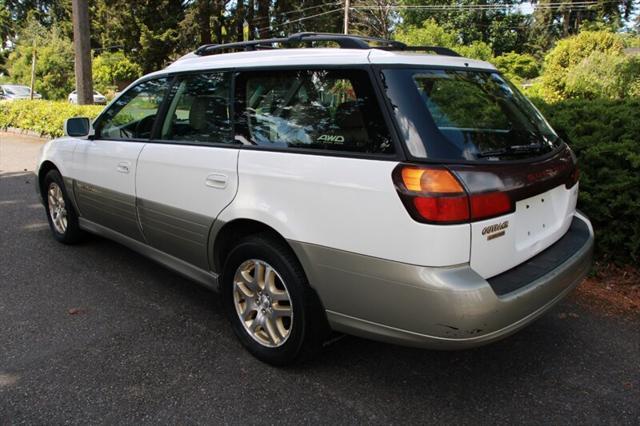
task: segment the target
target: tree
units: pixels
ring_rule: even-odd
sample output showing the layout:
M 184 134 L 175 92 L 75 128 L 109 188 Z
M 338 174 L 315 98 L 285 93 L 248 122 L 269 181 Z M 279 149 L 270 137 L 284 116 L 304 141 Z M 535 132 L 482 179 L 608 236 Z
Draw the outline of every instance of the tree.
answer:
M 529 28 L 532 20 L 530 16 L 515 12 L 513 6 L 523 2 L 523 0 L 469 0 L 462 2 L 455 0 L 438 0 L 427 4 L 422 0 L 406 0 L 402 3 L 406 6 L 417 6 L 417 8 L 410 8 L 402 9 L 401 15 L 404 21 L 399 27 L 418 27 L 426 20 L 432 20 L 447 30 L 456 34 L 460 44 L 465 45 L 475 42 L 483 42 L 491 46 L 494 56 L 513 51 L 520 53 L 531 51 L 530 36 Z M 431 6 L 426 9 L 419 6 Z
M 519 54 L 515 52 L 511 52 L 495 57 L 492 61 L 493 64 L 512 81 L 518 82 L 524 79 L 531 79 L 539 76 L 540 68 L 538 61 L 532 54 Z
M 185 18 L 186 3 L 174 0 L 138 0 L 134 2 L 126 0 L 96 0 L 92 12 L 92 33 L 94 37 L 94 45 L 104 49 L 112 47 L 123 50 L 125 54 L 141 66 L 144 72 L 150 72 L 163 67 L 171 59 L 177 55 L 177 50 L 180 44 L 179 27 L 180 22 Z
M 130 83 L 142 75 L 142 70 L 140 66 L 129 59 L 121 52 L 110 53 L 106 52 L 96 57 L 92 63 L 92 71 L 96 89 L 102 92 L 108 92 L 122 89 L 124 85 Z
M 392 38 L 394 24 L 398 19 L 398 15 L 393 7 L 395 3 L 393 0 L 382 0 L 364 1 L 352 1 L 353 8 L 351 12 L 350 26 L 351 32 L 387 39 Z
M 621 99 L 640 96 L 640 56 L 631 56 L 610 54 L 599 51 L 594 51 L 576 66 L 570 69 L 566 76 L 565 92 L 568 97 L 576 97 L 594 99 L 598 98 L 613 99 Z
M 594 52 L 601 52 L 610 55 L 622 55 L 624 47 L 623 39 L 615 33 L 607 31 L 584 31 L 576 35 L 559 41 L 556 45 L 545 57 L 544 73 L 542 79 L 544 95 L 547 100 L 551 101 L 567 97 L 566 87 L 567 77 L 574 67 L 579 66 L 582 61 Z
M 48 99 L 64 99 L 74 89 L 74 53 L 72 43 L 56 25 L 47 30 L 37 19 L 30 19 L 25 24 L 24 29 L 20 32 L 14 49 L 8 57 L 7 67 L 13 81 L 26 85 L 30 84 L 31 72 L 32 53 L 35 45 L 37 52 L 35 90 Z
M 534 11 L 533 35 L 539 47 L 546 50 L 552 45 L 555 40 L 578 33 L 586 23 L 597 23 L 605 26 L 613 32 L 623 27 L 624 20 L 629 19 L 634 8 L 637 4 L 637 0 L 622 0 L 602 1 L 595 5 L 583 6 L 573 4 L 582 0 L 566 0 L 561 6 L 545 7 L 550 3 L 557 3 L 557 0 L 534 0 L 533 3 L 541 6 Z
M 2 50 L 6 41 L 10 38 L 14 36 L 14 22 L 11 15 L 9 10 L 5 3 L 5 0 L 0 0 L 0 50 Z
M 423 22 L 421 26 L 409 26 L 399 29 L 396 35 L 396 39 L 409 45 L 424 46 L 439 46 L 451 48 L 463 56 L 484 60 L 488 60 L 492 58 L 492 51 L 489 45 L 481 41 L 474 41 L 463 45 L 461 38 L 455 31 L 449 30 L 439 24 L 433 19 L 429 19 Z

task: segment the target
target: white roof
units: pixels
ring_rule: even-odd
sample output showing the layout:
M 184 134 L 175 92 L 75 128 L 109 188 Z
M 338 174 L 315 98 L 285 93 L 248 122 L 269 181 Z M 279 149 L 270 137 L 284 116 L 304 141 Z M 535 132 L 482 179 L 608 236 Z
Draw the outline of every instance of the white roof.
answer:
M 260 67 L 299 65 L 343 65 L 366 64 L 388 64 L 465 67 L 480 69 L 495 70 L 495 67 L 488 62 L 459 57 L 442 55 L 409 53 L 400 51 L 387 51 L 379 49 L 351 49 L 329 48 L 302 48 L 300 49 L 278 49 L 218 54 L 206 56 L 199 56 L 191 53 L 174 62 L 162 72 L 171 71 L 185 71 L 206 69 Z

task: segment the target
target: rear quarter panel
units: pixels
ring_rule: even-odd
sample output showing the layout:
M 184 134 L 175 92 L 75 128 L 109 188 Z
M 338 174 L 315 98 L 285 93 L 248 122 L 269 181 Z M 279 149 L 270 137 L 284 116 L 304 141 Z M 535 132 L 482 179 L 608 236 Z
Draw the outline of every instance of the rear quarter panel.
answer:
M 428 266 L 444 266 L 468 262 L 470 250 L 470 228 L 469 224 L 440 226 L 418 223 L 411 218 L 399 198 L 392 181 L 391 172 L 398 162 L 253 150 L 241 150 L 238 163 L 239 189 L 235 199 L 218 217 L 225 222 L 241 218 L 252 219 L 269 225 L 287 239 L 405 263 Z

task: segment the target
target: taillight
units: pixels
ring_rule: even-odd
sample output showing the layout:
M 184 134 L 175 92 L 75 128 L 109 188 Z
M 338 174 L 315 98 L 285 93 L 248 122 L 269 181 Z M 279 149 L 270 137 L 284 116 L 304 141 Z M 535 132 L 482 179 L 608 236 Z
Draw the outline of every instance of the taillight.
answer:
M 421 222 L 447 224 L 461 223 L 498 216 L 513 211 L 512 201 L 506 193 L 496 191 L 474 194 L 469 194 L 459 179 L 448 169 L 441 167 L 420 167 L 400 164 L 394 171 L 393 176 L 396 187 L 401 198 L 411 216 Z
M 487 218 L 507 213 L 512 210 L 512 204 L 508 194 L 501 192 L 487 192 L 489 193 L 473 194 L 470 195 L 471 212 L 471 218 L 475 220 Z

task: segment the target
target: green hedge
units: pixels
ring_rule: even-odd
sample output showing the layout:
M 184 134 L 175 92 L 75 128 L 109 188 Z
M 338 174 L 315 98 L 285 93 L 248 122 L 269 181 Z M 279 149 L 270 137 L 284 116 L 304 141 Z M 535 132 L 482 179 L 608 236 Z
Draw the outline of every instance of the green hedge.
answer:
M 534 100 L 554 128 L 566 129 L 571 141 L 571 146 L 578 157 L 581 175 L 580 184 L 580 196 L 578 206 L 591 218 L 596 234 L 596 252 L 600 260 L 622 263 L 637 264 L 640 253 L 640 98 L 625 100 L 566 100 L 551 105 L 539 100 Z
M 63 135 L 63 124 L 65 119 L 72 117 L 83 116 L 94 119 L 101 111 L 105 107 L 92 105 L 86 106 L 75 105 L 61 101 L 27 100 L 20 101 L 0 101 L 0 128 L 16 127 L 25 130 L 30 130 L 38 133 L 43 136 L 59 137 Z
M 596 233 L 596 250 L 600 259 L 620 263 L 637 263 L 640 256 L 640 98 L 626 100 L 568 100 L 549 105 L 541 100 L 533 100 L 556 129 L 565 128 L 571 139 L 571 145 L 579 159 L 581 175 L 579 207 L 592 219 Z M 96 117 L 103 108 L 99 106 L 79 106 L 61 102 L 37 101 L 2 101 L 0 105 L 0 128 L 15 127 L 30 130 L 52 137 L 61 136 L 64 119 L 75 116 Z

